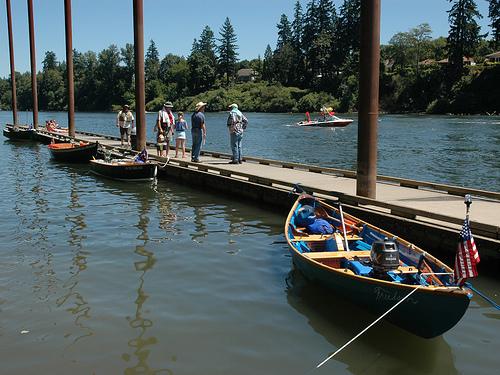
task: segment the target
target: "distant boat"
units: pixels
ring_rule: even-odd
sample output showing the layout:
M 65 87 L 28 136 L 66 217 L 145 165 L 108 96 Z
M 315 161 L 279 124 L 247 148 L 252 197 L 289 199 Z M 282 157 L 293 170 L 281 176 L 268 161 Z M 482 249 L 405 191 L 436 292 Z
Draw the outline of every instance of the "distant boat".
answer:
M 104 160 L 90 160 L 91 171 L 95 174 L 110 178 L 117 180 L 134 181 L 149 181 L 154 179 L 157 174 L 157 165 L 149 162 L 139 162 L 128 159 L 113 159 L 108 161 Z
M 56 160 L 68 162 L 86 163 L 87 162 L 97 155 L 98 147 L 98 143 L 91 143 L 81 142 L 79 143 L 57 143 L 49 144 L 48 147 L 52 157 Z
M 352 123 L 354 121 L 351 119 L 343 119 L 336 116 L 330 116 L 328 120 L 319 120 L 301 121 L 296 124 L 300 126 L 313 127 L 344 127 Z
M 7 138 L 12 141 L 32 141 L 33 139 L 34 130 L 30 128 L 17 126 L 7 125 L 3 130 L 3 135 Z
M 396 325 L 421 337 L 428 338 L 439 336 L 457 324 L 467 310 L 472 294 L 470 290 L 455 283 L 452 269 L 436 258 L 410 243 L 392 234 L 345 213 L 317 198 L 304 194 L 297 199 L 287 218 L 284 230 L 295 267 L 308 279 L 324 285 L 333 292 L 324 297 L 335 300 L 336 296 L 343 297 L 378 316 L 387 311 L 401 300 L 409 296 L 385 318 Z M 313 225 L 329 229 L 328 234 L 310 234 Z

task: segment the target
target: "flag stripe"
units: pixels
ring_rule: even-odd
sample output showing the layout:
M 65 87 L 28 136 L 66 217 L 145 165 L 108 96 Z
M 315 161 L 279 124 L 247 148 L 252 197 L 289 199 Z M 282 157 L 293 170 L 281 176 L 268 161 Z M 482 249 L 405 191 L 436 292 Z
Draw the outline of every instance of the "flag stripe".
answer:
M 468 278 L 476 277 L 478 275 L 476 266 L 480 259 L 470 228 L 468 220 L 466 219 L 460 232 L 460 236 L 455 260 L 454 274 L 456 282 L 460 285 Z

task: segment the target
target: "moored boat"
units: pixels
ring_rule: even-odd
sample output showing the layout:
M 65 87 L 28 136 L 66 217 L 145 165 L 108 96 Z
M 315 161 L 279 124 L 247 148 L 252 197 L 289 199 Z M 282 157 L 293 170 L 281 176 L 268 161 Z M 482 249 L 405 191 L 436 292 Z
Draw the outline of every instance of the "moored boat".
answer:
M 33 135 L 34 131 L 32 128 L 13 126 L 6 126 L 3 130 L 3 135 L 7 138 L 12 141 L 32 141 L 33 139 Z
M 110 160 L 90 160 L 91 164 L 91 173 L 118 180 L 148 181 L 153 180 L 157 174 L 157 165 L 147 161 L 145 162 L 136 161 L 129 159 L 114 159 Z
M 56 160 L 68 162 L 86 163 L 87 162 L 97 155 L 98 147 L 98 143 L 78 142 L 80 143 L 57 143 L 49 144 L 48 147 L 52 157 Z
M 460 286 L 454 281 L 452 269 L 438 259 L 412 244 L 353 216 L 344 213 L 339 209 L 305 193 L 299 197 L 289 213 L 285 225 L 285 234 L 295 266 L 309 280 L 320 283 L 332 291 L 331 297 L 340 296 L 349 300 L 376 315 L 380 315 L 386 312 L 400 301 L 399 305 L 387 315 L 386 320 L 421 337 L 428 338 L 439 336 L 457 324 L 467 310 L 472 294 L 470 290 Z M 316 234 L 318 225 L 322 228 L 322 234 Z

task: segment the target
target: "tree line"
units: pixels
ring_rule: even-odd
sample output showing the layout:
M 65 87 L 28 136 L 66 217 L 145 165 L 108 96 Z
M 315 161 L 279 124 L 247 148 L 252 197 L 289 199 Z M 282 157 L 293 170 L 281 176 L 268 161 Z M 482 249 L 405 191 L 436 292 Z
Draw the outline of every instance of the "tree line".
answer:
M 283 13 L 277 23 L 276 47 L 266 46 L 264 56 L 249 60 L 239 60 L 237 36 L 229 18 L 225 19 L 217 35 L 207 25 L 193 42 L 190 53 L 187 57 L 168 54 L 161 59 L 156 43 L 151 39 L 145 55 L 146 105 L 147 110 L 156 110 L 166 100 L 174 101 L 177 108 L 189 109 L 198 100 L 210 101 L 209 110 L 223 110 L 228 102 L 239 101 L 247 111 L 301 111 L 318 109 L 323 103 L 333 106 L 339 111 L 352 111 L 357 109 L 358 89 L 360 14 L 361 0 L 343 0 L 337 7 L 332 0 L 309 0 L 304 7 L 297 0 L 291 18 Z M 500 0 L 489 0 L 489 16 L 492 35 L 481 35 L 477 20 L 482 17 L 474 0 L 450 0 L 449 19 L 449 36 L 432 39 L 430 26 L 425 23 L 394 35 L 387 45 L 381 46 L 381 79 L 380 92 L 381 108 L 392 112 L 425 111 L 436 113 L 445 112 L 480 112 L 498 110 L 499 65 L 481 65 L 484 56 L 500 49 Z M 84 53 L 74 50 L 75 107 L 80 111 L 112 110 L 124 103 L 134 104 L 134 52 L 132 43 L 122 48 L 112 45 L 98 53 L 90 51 Z M 39 110 L 66 110 L 65 63 L 59 62 L 53 52 L 47 51 L 42 63 L 42 71 L 38 73 Z M 16 73 L 19 110 L 29 110 L 32 106 L 30 73 Z M 5 109 L 10 107 L 10 80 L 0 78 L 0 107 Z M 252 69 L 255 83 L 238 84 L 236 73 L 241 68 Z M 470 66 L 465 58 L 474 58 L 480 65 Z

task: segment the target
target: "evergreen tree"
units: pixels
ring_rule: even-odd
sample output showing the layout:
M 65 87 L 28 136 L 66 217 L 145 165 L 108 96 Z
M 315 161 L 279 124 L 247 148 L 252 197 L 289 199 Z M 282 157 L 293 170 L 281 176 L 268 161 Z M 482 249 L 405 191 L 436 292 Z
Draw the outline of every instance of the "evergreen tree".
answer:
M 220 31 L 220 39 L 218 39 L 219 43 L 220 43 L 217 48 L 218 56 L 218 62 L 221 72 L 226 75 L 226 86 L 228 86 L 230 79 L 235 73 L 235 69 L 238 55 L 237 51 L 238 47 L 236 43 L 237 43 L 237 38 L 233 27 L 228 17 L 226 17 L 225 21 Z
M 46 50 L 44 59 L 42 62 L 42 67 L 43 71 L 45 71 L 53 69 L 57 69 L 57 68 L 59 64 L 57 60 L 56 54 L 52 51 L 47 51 Z
M 122 97 L 121 93 L 116 84 L 118 81 L 120 69 L 120 53 L 116 45 L 111 45 L 99 53 L 96 70 L 96 86 L 97 84 L 96 101 L 98 102 L 102 109 L 110 110 L 113 104 L 120 104 Z
M 291 25 L 292 31 L 292 46 L 294 51 L 294 55 L 292 65 L 294 68 L 291 72 L 292 77 L 291 78 L 293 85 L 297 86 L 301 86 L 304 79 L 304 57 L 302 41 L 303 35 L 303 27 L 304 17 L 301 4 L 297 1 L 294 8 L 294 18 Z
M 213 31 L 206 25 L 201 34 L 199 40 L 194 40 L 190 56 L 188 57 L 189 75 L 188 85 L 194 95 L 195 94 L 210 89 L 215 82 L 217 69 L 217 64 L 215 52 L 215 41 Z
M 120 54 L 121 56 L 120 60 L 123 64 L 123 71 L 124 79 L 126 83 L 127 90 L 134 91 L 134 85 L 135 63 L 134 46 L 130 43 L 126 43 L 125 48 L 121 48 Z
M 144 63 L 145 69 L 145 82 L 152 81 L 158 79 L 158 75 L 160 64 L 159 53 L 154 40 L 151 40 L 148 48 L 146 54 Z
M 317 20 L 320 32 L 332 33 L 335 19 L 336 15 L 335 7 L 331 0 L 319 0 L 317 7 Z
M 304 53 L 305 69 L 305 79 L 307 82 L 311 82 L 313 78 L 317 73 L 317 63 L 314 46 L 314 42 L 319 34 L 318 18 L 317 9 L 317 5 L 315 0 L 311 0 L 307 5 L 306 14 L 305 12 L 302 43 Z
M 500 0 L 489 0 L 489 17 L 491 21 L 490 25 L 492 29 L 494 48 L 499 50 L 500 46 Z
M 292 33 L 292 44 L 294 48 L 298 50 L 303 48 L 302 47 L 303 22 L 303 13 L 301 3 L 297 0 L 294 7 L 294 18 L 291 25 Z
M 352 61 L 358 61 L 358 56 L 360 45 L 360 34 L 361 0 L 345 0 L 341 8 L 340 8 L 338 20 L 335 33 L 336 38 L 334 47 L 335 55 L 334 61 L 336 66 L 340 67 L 343 66 L 347 58 L 354 55 Z
M 282 13 L 281 18 L 279 24 L 277 25 L 278 31 L 278 37 L 276 49 L 278 52 L 283 46 L 292 42 L 292 30 L 291 25 L 286 15 Z
M 449 15 L 450 30 L 447 40 L 447 44 L 449 65 L 453 76 L 460 76 L 463 72 L 463 58 L 473 56 L 477 45 L 480 39 L 480 26 L 476 23 L 476 18 L 483 18 L 477 10 L 477 6 L 474 0 L 448 0 L 453 3 L 452 8 L 448 11 Z
M 205 55 L 205 57 L 213 63 L 215 68 L 217 62 L 216 53 L 216 46 L 214 34 L 212 30 L 206 25 L 200 36 L 198 43 L 198 51 Z
M 265 51 L 264 56 L 264 58 L 262 66 L 262 79 L 268 82 L 272 82 L 274 74 L 274 70 L 273 53 L 271 48 L 269 44 L 268 44 Z

